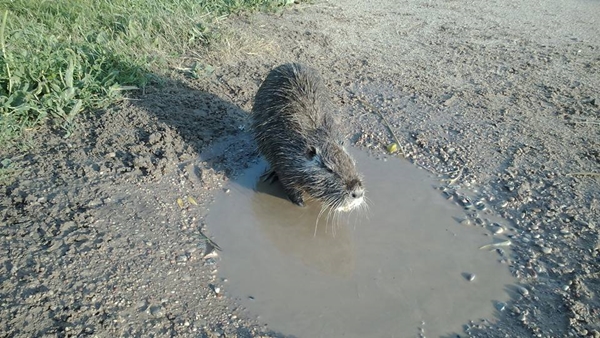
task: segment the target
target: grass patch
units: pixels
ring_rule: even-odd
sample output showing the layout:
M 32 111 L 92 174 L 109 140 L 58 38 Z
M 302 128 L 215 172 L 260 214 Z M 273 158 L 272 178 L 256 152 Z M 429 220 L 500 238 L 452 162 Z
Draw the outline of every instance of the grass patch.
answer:
M 79 114 L 88 110 L 105 107 L 121 98 L 124 91 L 145 86 L 150 79 L 151 74 L 162 74 L 171 61 L 219 37 L 212 28 L 222 18 L 234 12 L 275 8 L 291 2 L 286 0 L 0 0 L 0 45 L 1 49 L 0 72 L 0 146 L 18 143 L 25 130 L 36 127 L 48 119 L 65 129 L 67 136 L 72 129 L 74 118 Z

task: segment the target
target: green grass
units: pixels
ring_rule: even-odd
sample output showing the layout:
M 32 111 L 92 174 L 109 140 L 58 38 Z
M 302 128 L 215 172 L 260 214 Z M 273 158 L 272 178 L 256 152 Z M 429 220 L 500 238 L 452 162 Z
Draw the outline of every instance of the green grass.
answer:
M 83 112 L 108 106 L 122 97 L 124 91 L 145 86 L 154 74 L 164 73 L 171 61 L 218 38 L 213 28 L 218 20 L 234 12 L 272 8 L 289 3 L 285 0 L 0 0 L 0 42 L 1 48 L 0 71 L 0 146 L 18 143 L 25 131 L 34 128 L 49 119 L 65 129 L 67 136 L 71 130 L 75 117 Z

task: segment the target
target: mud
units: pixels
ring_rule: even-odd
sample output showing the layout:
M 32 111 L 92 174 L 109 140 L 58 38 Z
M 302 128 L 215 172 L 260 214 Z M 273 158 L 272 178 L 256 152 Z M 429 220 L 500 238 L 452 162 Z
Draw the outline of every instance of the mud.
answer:
M 62 131 L 51 126 L 30 131 L 31 149 L 0 149 L 3 170 L 8 163 L 13 177 L 0 183 L 0 336 L 200 336 L 281 337 L 290 333 L 274 331 L 234 299 L 222 295 L 230 290 L 218 275 L 220 263 L 203 235 L 212 236 L 205 225 L 215 194 L 224 189 L 258 158 L 247 131 L 251 100 L 262 79 L 273 66 L 294 60 L 312 65 L 324 75 L 335 101 L 346 115 L 344 131 L 354 145 L 384 155 L 386 146 L 395 140 L 385 121 L 389 124 L 409 162 L 436 175 L 442 196 L 464 206 L 473 205 L 468 222 L 492 232 L 494 225 L 476 205 L 499 215 L 510 232 L 513 252 L 505 262 L 520 288 L 485 322 L 476 317 L 463 321 L 462 335 L 480 337 L 600 337 L 599 195 L 600 147 L 599 111 L 600 65 L 599 3 L 595 1 L 499 2 L 343 1 L 296 5 L 281 13 L 229 18 L 223 29 L 224 44 L 197 53 L 216 71 L 198 80 L 176 71 L 114 107 L 81 118 L 73 135 L 65 140 Z M 412 337 L 419 335 L 412 326 L 398 335 Z M 184 59 L 173 69 L 180 69 L 191 59 Z

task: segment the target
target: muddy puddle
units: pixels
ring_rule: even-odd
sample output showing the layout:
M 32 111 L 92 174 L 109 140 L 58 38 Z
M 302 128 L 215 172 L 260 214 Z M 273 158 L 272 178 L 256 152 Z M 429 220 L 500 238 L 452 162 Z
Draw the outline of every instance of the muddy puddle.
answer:
M 231 185 L 230 191 L 219 197 L 211 209 L 207 222 L 215 240 L 223 250 L 220 254 L 219 276 L 225 280 L 226 291 L 273 330 L 298 337 L 439 337 L 462 331 L 462 325 L 473 319 L 494 319 L 494 303 L 508 300 L 507 290 L 513 282 L 506 265 L 500 263 L 498 253 L 478 248 L 503 239 L 481 228 L 458 224 L 466 216 L 460 207 L 444 199 L 434 187 L 436 181 L 426 172 L 398 159 L 378 160 L 358 151 L 353 151 L 359 169 L 363 174 L 370 206 L 368 212 L 344 214 L 337 217 L 322 215 L 316 224 L 320 206 L 313 203 L 304 208 L 295 207 L 284 196 L 279 184 L 269 185 L 258 182 L 267 165 L 263 162 L 253 165 Z

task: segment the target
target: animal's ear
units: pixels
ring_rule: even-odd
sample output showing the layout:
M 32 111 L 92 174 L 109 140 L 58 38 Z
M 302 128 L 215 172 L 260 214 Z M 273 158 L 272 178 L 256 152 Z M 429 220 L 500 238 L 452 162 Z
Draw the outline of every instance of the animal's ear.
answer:
M 306 155 L 309 160 L 313 160 L 319 153 L 319 149 L 313 146 L 309 146 L 307 150 Z

